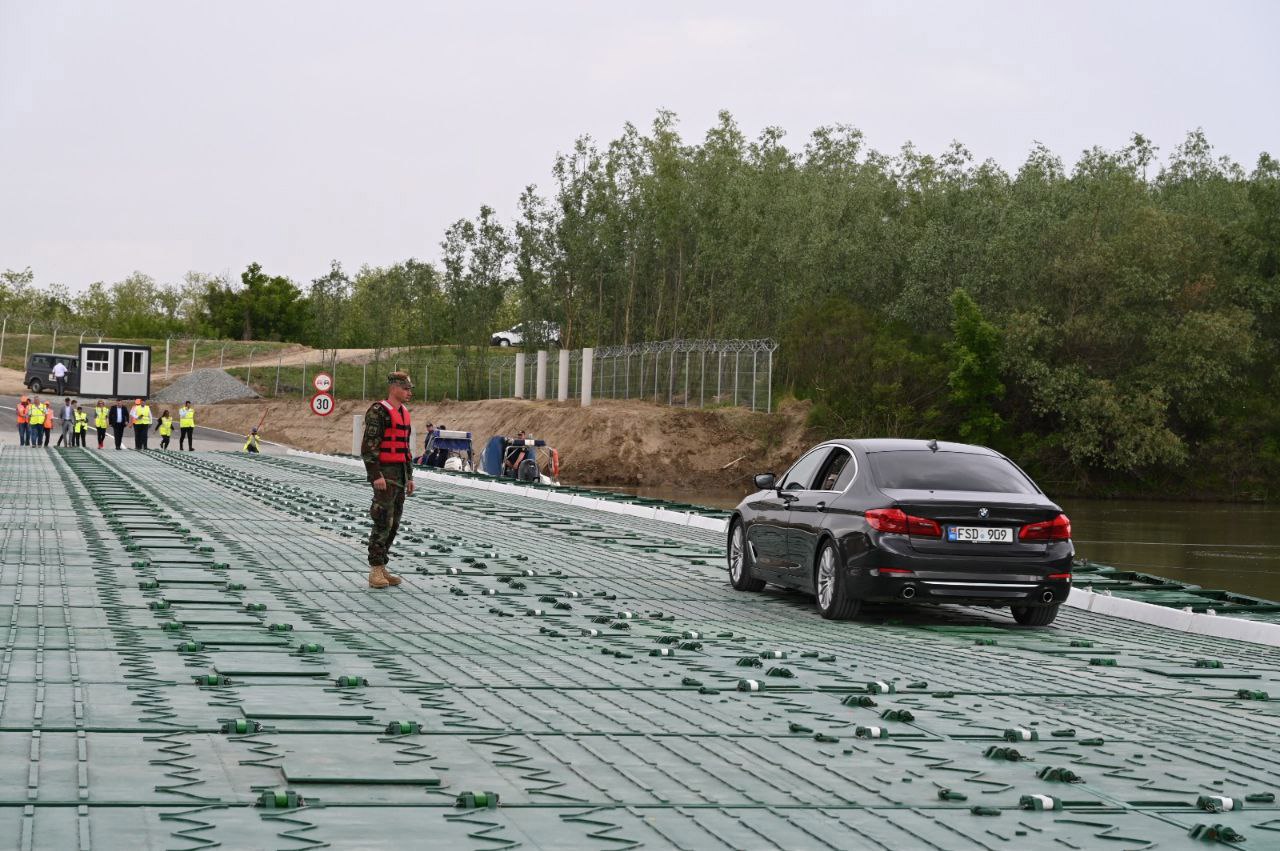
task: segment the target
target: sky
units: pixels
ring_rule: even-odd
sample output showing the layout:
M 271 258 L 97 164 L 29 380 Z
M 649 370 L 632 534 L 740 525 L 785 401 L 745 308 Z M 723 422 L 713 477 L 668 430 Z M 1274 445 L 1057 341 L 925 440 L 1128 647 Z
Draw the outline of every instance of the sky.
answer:
M 908 141 L 932 153 L 956 141 L 1014 171 L 1037 140 L 1071 162 L 1088 146 L 1116 148 L 1140 131 L 1167 153 L 1200 126 L 1218 151 L 1251 169 L 1261 151 L 1280 155 L 1279 2 L 887 2 L 486 2 L 181 2 L 0 0 L 0 270 L 32 268 L 38 284 L 62 283 L 75 292 L 140 271 L 173 283 L 190 270 L 237 275 L 250 261 L 305 286 L 338 259 L 347 269 L 437 257 L 446 226 L 488 204 L 509 220 L 524 185 L 550 185 L 552 162 L 582 134 L 612 140 L 627 121 L 645 128 L 661 108 L 676 112 L 685 140 L 696 141 L 726 108 L 749 136 L 778 125 L 797 149 L 817 126 L 846 122 L 861 129 L 872 147 L 890 153 Z

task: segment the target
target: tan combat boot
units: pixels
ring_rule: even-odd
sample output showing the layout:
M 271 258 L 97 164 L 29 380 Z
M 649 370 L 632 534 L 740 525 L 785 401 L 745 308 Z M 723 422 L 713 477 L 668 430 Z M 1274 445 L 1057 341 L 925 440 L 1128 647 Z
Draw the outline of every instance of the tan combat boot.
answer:
M 373 588 L 380 589 L 388 587 L 391 583 L 388 577 L 384 566 L 371 566 L 368 581 L 369 586 Z
M 383 575 L 387 581 L 391 586 L 398 586 L 401 584 L 402 580 L 400 576 L 391 573 L 386 566 L 383 566 L 382 571 L 383 571 Z

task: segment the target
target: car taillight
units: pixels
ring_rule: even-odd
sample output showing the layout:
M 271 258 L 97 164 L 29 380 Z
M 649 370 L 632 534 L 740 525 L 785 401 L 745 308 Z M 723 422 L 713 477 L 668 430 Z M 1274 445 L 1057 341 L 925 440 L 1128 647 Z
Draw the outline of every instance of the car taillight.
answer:
M 1069 518 L 1064 514 L 1060 514 L 1053 519 L 1023 526 L 1019 534 L 1019 539 L 1023 541 L 1063 541 L 1071 538 L 1071 526 Z
M 925 518 L 909 515 L 897 508 L 873 509 L 865 512 L 866 520 L 870 526 L 880 532 L 915 535 L 926 537 L 941 537 L 941 529 L 935 521 Z

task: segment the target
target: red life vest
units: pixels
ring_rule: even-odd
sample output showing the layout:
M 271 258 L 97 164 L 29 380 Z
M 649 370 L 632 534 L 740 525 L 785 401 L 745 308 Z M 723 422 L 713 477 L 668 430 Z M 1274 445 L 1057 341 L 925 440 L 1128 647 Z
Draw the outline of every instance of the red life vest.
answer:
M 391 424 L 385 429 L 380 446 L 379 462 L 385 464 L 410 463 L 411 459 L 409 443 L 410 431 L 410 415 L 405 407 L 394 408 L 385 401 L 379 402 L 388 412 L 391 418 Z

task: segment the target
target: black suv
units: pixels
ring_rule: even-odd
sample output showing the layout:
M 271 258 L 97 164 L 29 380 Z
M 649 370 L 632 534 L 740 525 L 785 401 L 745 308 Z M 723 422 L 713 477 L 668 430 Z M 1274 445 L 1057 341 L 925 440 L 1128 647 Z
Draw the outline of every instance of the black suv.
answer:
M 60 361 L 67 369 L 64 384 L 64 393 L 78 393 L 80 383 L 79 360 L 77 356 L 62 355 L 47 353 L 29 355 L 23 384 L 36 393 L 56 390 L 56 384 L 53 374 L 53 366 Z

